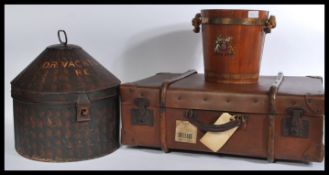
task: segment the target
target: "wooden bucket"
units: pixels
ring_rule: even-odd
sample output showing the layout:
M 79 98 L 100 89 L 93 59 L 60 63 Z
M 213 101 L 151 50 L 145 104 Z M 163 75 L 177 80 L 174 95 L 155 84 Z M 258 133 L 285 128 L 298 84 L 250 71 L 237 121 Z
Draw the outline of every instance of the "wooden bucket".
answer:
M 261 10 L 233 10 L 210 9 L 206 10 L 201 10 L 201 14 L 197 13 L 192 22 L 193 27 L 194 25 L 194 32 L 198 33 L 200 30 L 200 26 L 202 23 L 202 28 L 203 50 L 204 58 L 205 78 L 208 82 L 244 84 L 255 83 L 258 81 L 259 73 L 264 42 L 266 33 L 270 33 L 272 28 L 276 27 L 276 21 L 274 16 L 268 17 L 269 12 Z

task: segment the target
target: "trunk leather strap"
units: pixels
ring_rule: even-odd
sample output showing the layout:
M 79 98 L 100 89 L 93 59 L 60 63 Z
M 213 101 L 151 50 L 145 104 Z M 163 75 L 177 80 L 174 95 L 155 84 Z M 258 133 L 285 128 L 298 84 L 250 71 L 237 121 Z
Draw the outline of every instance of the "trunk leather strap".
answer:
M 167 145 L 166 132 L 165 108 L 166 98 L 166 93 L 168 89 L 171 84 L 187 77 L 197 73 L 197 71 L 195 70 L 188 70 L 188 71 L 178 76 L 171 79 L 169 79 L 163 82 L 162 85 L 160 93 L 160 138 L 161 148 L 164 152 L 168 152 L 169 150 Z
M 267 158 L 269 162 L 274 162 L 275 154 L 274 148 L 275 146 L 275 123 L 276 107 L 276 103 L 275 105 L 276 100 L 276 96 L 278 92 L 279 88 L 283 81 L 284 76 L 283 73 L 279 72 L 275 81 L 270 88 L 269 93 L 269 97 L 270 101 L 269 106 L 270 111 L 269 112 L 269 124 L 267 150 Z

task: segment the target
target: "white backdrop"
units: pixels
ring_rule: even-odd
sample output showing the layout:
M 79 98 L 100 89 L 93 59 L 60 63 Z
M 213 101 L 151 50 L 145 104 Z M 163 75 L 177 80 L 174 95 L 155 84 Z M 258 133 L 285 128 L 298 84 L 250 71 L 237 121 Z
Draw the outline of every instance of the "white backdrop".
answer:
M 267 10 L 277 18 L 277 27 L 266 37 L 261 67 L 261 75 L 276 75 L 280 70 L 286 75 L 296 76 L 315 75 L 324 77 L 324 6 L 317 5 L 5 5 L 5 12 L 5 165 L 5 169 L 145 169 L 212 169 L 227 170 L 258 169 L 262 170 L 273 169 L 324 169 L 324 163 L 313 163 L 307 164 L 286 162 L 280 161 L 271 165 L 264 160 L 236 157 L 189 153 L 175 152 L 168 154 L 163 153 L 159 150 L 143 149 L 137 149 L 121 146 L 119 150 L 107 156 L 92 160 L 69 163 L 45 163 L 26 159 L 18 155 L 14 148 L 12 100 L 10 96 L 10 81 L 20 72 L 49 45 L 58 43 L 57 34 L 58 29 L 66 30 L 68 37 L 68 43 L 79 45 L 107 68 L 123 82 L 134 81 L 154 74 L 158 72 L 183 72 L 189 69 L 195 69 L 199 72 L 203 73 L 203 63 L 201 33 L 197 34 L 192 32 L 191 18 L 202 9 L 248 9 Z

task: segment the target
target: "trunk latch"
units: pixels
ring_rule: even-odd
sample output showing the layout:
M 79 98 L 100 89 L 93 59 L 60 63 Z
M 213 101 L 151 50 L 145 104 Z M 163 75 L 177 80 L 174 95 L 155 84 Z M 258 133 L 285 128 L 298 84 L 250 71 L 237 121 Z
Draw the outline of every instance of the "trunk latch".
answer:
M 78 96 L 76 107 L 77 107 L 77 121 L 80 122 L 85 121 L 89 121 L 90 119 L 90 102 L 88 96 L 86 94 L 82 94 Z
M 292 137 L 298 137 L 307 138 L 308 136 L 309 124 L 308 120 L 302 118 L 305 112 L 303 108 L 296 107 L 292 107 L 287 109 L 288 116 L 284 117 L 282 120 L 282 134 L 283 136 Z
M 146 108 L 150 105 L 150 104 L 149 100 L 145 98 L 136 98 L 135 100 L 134 98 L 134 103 L 137 108 L 133 109 L 131 109 L 131 121 L 132 125 L 144 125 L 153 126 L 154 117 L 153 116 L 153 111 Z

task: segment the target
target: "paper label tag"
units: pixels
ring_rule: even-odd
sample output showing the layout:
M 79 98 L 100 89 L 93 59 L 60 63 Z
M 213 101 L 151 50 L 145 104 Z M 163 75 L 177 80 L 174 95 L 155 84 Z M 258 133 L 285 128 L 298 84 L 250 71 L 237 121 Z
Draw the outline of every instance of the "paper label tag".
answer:
M 176 120 L 175 140 L 177 142 L 194 143 L 194 144 L 196 143 L 197 133 L 197 128 L 188 121 Z
M 207 132 L 200 140 L 201 144 L 202 143 L 214 152 L 218 152 L 224 145 L 234 133 L 238 128 L 239 127 L 235 127 L 226 131 L 220 132 Z M 216 121 L 214 124 L 217 125 L 224 124 L 230 121 L 230 119 L 234 118 L 235 117 L 227 113 L 223 113 Z
M 258 18 L 259 16 L 259 11 L 248 11 L 248 18 Z

